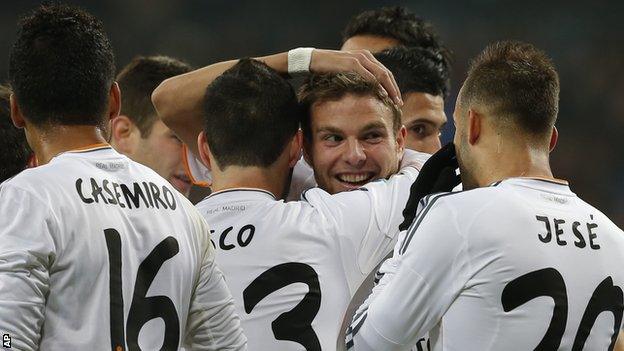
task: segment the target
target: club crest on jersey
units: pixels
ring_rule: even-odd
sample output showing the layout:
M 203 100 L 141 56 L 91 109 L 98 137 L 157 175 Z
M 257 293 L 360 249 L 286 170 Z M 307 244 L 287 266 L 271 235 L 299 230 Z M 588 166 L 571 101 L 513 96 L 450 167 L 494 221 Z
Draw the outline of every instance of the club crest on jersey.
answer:
M 88 181 L 79 177 L 75 182 L 76 191 L 82 202 L 89 204 L 102 202 L 109 205 L 116 205 L 122 208 L 126 208 L 130 209 L 143 207 L 150 208 L 175 210 L 177 206 L 174 192 L 164 185 L 160 186 L 150 182 L 134 182 L 130 185 L 109 181 L 108 179 L 98 180 L 90 177 Z

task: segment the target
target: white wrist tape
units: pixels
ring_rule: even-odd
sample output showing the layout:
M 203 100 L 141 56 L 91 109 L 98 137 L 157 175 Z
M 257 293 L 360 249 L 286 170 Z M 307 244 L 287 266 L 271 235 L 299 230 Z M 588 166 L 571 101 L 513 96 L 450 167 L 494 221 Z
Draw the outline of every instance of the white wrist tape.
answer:
M 309 72 L 313 48 L 296 48 L 288 51 L 288 74 L 292 76 L 296 76 L 296 75 Z

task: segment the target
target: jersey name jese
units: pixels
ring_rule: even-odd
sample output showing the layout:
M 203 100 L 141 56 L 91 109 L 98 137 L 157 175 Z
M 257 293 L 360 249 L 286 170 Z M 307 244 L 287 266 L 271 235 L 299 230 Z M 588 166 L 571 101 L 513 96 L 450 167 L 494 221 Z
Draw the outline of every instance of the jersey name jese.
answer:
M 577 197 L 566 184 L 531 178 L 511 178 L 488 187 L 463 192 L 434 195 L 423 199 L 421 212 L 396 245 L 396 267 L 393 274 L 382 277 L 381 290 L 372 295 L 351 328 L 358 331 L 347 337 L 348 346 L 356 350 L 405 349 L 417 342 L 423 334 L 429 331 L 432 350 L 606 350 L 612 347 L 622 323 L 624 276 L 624 233 L 603 214 Z

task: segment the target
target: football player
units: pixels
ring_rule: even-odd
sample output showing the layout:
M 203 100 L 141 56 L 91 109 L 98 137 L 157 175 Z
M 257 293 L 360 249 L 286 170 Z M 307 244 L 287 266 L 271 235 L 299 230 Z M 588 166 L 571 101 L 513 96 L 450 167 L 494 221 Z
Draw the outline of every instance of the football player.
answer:
M 305 149 L 312 168 L 303 160 L 295 167 L 287 200 L 297 200 L 304 190 L 318 185 L 330 193 L 356 188 L 372 180 L 388 177 L 396 172 L 403 155 L 405 136 L 406 132 L 399 121 L 395 124 L 392 118 L 375 112 L 377 107 L 368 110 L 368 119 L 358 118 L 363 111 L 357 109 L 365 101 L 374 97 L 349 94 L 344 90 L 332 98 L 322 98 L 324 94 L 333 90 L 341 91 L 341 76 L 332 76 L 331 79 L 311 79 L 304 87 L 300 95 L 306 95 L 313 128 L 304 140 Z M 201 120 L 203 95 L 201 91 L 221 73 L 235 64 L 237 59 L 214 64 L 192 72 L 166 80 L 154 91 L 153 101 L 162 120 L 177 133 L 192 152 L 188 158 L 193 181 L 210 182 L 210 172 L 194 155 L 198 155 L 197 137 L 202 128 Z M 391 73 L 367 51 L 347 52 L 300 48 L 288 52 L 262 57 L 262 61 L 285 76 L 311 72 L 318 73 L 355 71 L 372 81 L 380 81 L 394 101 L 402 104 L 399 91 Z M 318 122 L 337 131 L 345 142 L 339 143 L 340 147 L 321 150 L 323 144 L 314 141 L 319 139 L 316 131 Z M 371 134 L 367 129 L 374 118 L 383 125 L 383 132 L 375 139 L 383 143 L 369 143 Z M 428 155 L 411 151 L 404 160 L 405 164 L 424 161 Z M 295 72 L 293 68 L 300 58 L 306 62 Z M 316 94 L 318 89 L 325 90 L 322 94 Z M 355 152 L 357 160 L 350 159 Z M 304 133 L 308 125 L 303 125 Z
M 260 350 L 322 350 L 335 348 L 343 317 L 352 295 L 365 278 L 393 246 L 410 186 L 417 176 L 417 167 L 406 166 L 396 176 L 332 195 L 318 187 L 303 193 L 303 201 L 280 202 L 288 183 L 290 170 L 299 162 L 303 137 L 298 131 L 299 120 L 313 119 L 307 103 L 314 93 L 317 103 L 343 101 L 344 105 L 327 104 L 327 109 L 348 124 L 336 127 L 329 120 L 321 119 L 311 122 L 311 128 L 304 127 L 304 132 L 317 129 L 319 150 L 353 148 L 346 161 L 372 168 L 381 166 L 362 157 L 363 148 L 393 148 L 395 127 L 400 125 L 399 109 L 380 88 L 377 82 L 365 79 L 354 73 L 332 74 L 315 77 L 304 90 L 311 93 L 302 99 L 304 110 L 298 103 L 292 87 L 274 70 L 259 61 L 243 59 L 216 77 L 206 90 L 204 108 L 204 129 L 199 138 L 198 146 L 202 160 L 212 169 L 214 193 L 196 205 L 212 226 L 218 261 L 234 294 L 243 327 L 251 345 Z M 363 181 L 358 174 L 338 172 L 317 178 L 321 184 L 338 192 L 347 183 Z M 336 129 L 352 127 L 356 117 L 345 112 L 343 107 L 352 105 L 356 100 L 358 105 L 357 116 L 368 121 L 359 138 L 343 138 Z M 314 159 L 318 154 L 313 152 L 305 156 Z
M 23 128 L 41 166 L 23 172 L 0 185 L 0 333 L 12 337 L 12 347 L 20 350 L 109 348 L 113 350 L 163 349 L 174 350 L 183 344 L 196 350 L 246 349 L 246 342 L 223 276 L 214 263 L 215 250 L 211 244 L 207 225 L 197 210 L 166 181 L 150 169 L 114 151 L 105 141 L 108 121 L 117 116 L 120 108 L 120 90 L 114 79 L 115 66 L 112 48 L 99 20 L 82 10 L 65 5 L 43 5 L 22 19 L 17 39 L 10 53 L 9 78 L 14 92 L 11 98 L 11 118 L 16 126 Z
M 419 47 L 395 47 L 375 54 L 376 58 L 393 73 L 401 92 L 404 104 L 401 108 L 402 112 L 402 122 L 407 131 L 405 146 L 410 149 L 426 153 L 433 154 L 441 148 L 440 135 L 447 121 L 444 109 L 444 100 L 447 96 L 450 88 L 450 64 L 444 55 L 438 50 Z
M 413 346 L 423 334 L 429 332 L 432 350 L 583 350 L 612 350 L 622 324 L 624 275 L 620 263 L 624 261 L 624 233 L 603 214 L 573 193 L 567 182 L 554 177 L 549 164 L 549 153 L 558 141 L 555 126 L 558 109 L 559 77 L 550 59 L 533 45 L 517 42 L 499 42 L 488 46 L 472 63 L 466 80 L 458 96 L 454 118 L 457 128 L 455 141 L 463 185 L 468 191 L 436 194 L 422 199 L 419 213 L 395 248 L 397 267 L 395 275 L 381 277 L 381 283 L 357 314 L 348 332 L 346 346 L 356 350 L 406 350 Z
M 122 105 L 120 115 L 112 121 L 111 145 L 119 152 L 124 154 L 133 160 L 149 167 L 166 179 L 179 191 L 184 195 L 188 197 L 191 185 L 190 180 L 186 174 L 183 161 L 182 142 L 158 117 L 151 102 L 150 97 L 154 89 L 164 80 L 170 77 L 185 73 L 192 69 L 189 65 L 174 58 L 163 56 L 137 56 L 115 77 L 123 94 Z

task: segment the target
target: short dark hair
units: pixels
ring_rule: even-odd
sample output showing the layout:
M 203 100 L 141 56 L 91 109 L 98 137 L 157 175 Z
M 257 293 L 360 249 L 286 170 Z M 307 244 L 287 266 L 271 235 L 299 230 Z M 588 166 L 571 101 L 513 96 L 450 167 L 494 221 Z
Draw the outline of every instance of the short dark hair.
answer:
M 267 167 L 273 164 L 283 152 L 288 142 L 297 132 L 301 114 L 295 93 L 291 85 L 274 70 L 261 62 L 247 58 L 241 60 L 234 66 L 215 79 L 207 88 L 205 98 L 205 107 L 204 130 L 211 151 L 220 167 L 225 168 L 229 166 L 248 166 Z
M 301 126 L 304 136 L 308 140 L 312 140 L 311 129 L 311 108 L 316 104 L 328 101 L 336 101 L 341 99 L 345 96 L 351 94 L 358 96 L 370 96 L 375 97 L 385 105 L 392 114 L 393 129 L 396 133 L 402 126 L 401 119 L 401 111 L 382 89 L 378 82 L 368 80 L 354 72 L 345 72 L 341 73 L 335 73 L 315 74 L 311 75 L 301 87 L 299 91 L 299 100 L 304 112 Z
M 383 7 L 380 9 L 364 11 L 351 18 L 342 34 L 343 39 L 343 43 L 353 36 L 360 35 L 372 35 L 391 38 L 397 40 L 401 46 L 432 48 L 440 51 L 450 61 L 451 53 L 442 43 L 433 28 L 432 25 L 405 8 L 400 6 L 393 6 L 391 7 Z
M 158 117 L 151 101 L 151 95 L 154 89 L 163 81 L 168 78 L 189 72 L 192 69 L 190 65 L 177 59 L 165 56 L 136 56 L 129 64 L 125 66 L 117 76 L 116 80 L 119 84 L 122 95 L 122 99 L 121 114 L 125 115 L 132 120 L 139 130 L 142 138 L 148 138 L 153 126 Z
M 82 9 L 62 4 L 52 4 L 39 6 L 31 13 L 21 19 L 18 37 L 10 52 L 9 75 L 11 85 L 21 111 L 30 122 L 39 126 L 58 124 L 63 125 L 102 125 L 107 110 L 109 94 L 115 71 L 113 50 L 100 21 Z
M 437 96 L 447 97 L 450 87 L 450 64 L 446 57 L 438 50 L 418 47 L 394 47 L 375 54 L 376 58 L 393 73 L 401 93 L 406 94 L 412 92 L 419 92 L 426 93 Z
M 11 90 L 6 86 L 0 84 L 0 165 L 0 183 L 16 175 L 27 167 L 29 158 L 32 153 L 27 143 L 24 131 L 15 127 L 10 118 L 10 98 Z
M 485 105 L 497 119 L 511 122 L 532 134 L 543 135 L 550 132 L 557 118 L 560 86 L 558 74 L 550 58 L 543 52 L 531 44 L 514 41 L 502 41 L 488 45 L 472 62 L 460 96 L 460 105 L 467 107 L 474 102 Z

